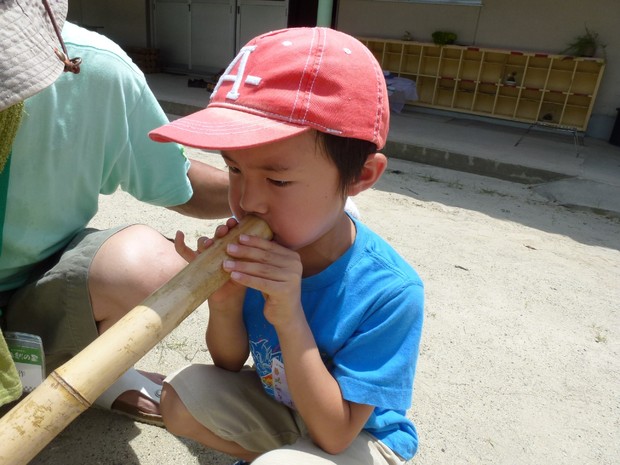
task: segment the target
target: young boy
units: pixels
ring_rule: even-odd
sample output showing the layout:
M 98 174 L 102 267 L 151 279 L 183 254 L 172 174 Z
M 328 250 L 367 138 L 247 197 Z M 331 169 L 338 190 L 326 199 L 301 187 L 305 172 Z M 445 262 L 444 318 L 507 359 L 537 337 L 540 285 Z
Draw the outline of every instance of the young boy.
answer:
M 251 213 L 267 221 L 275 235 L 271 242 L 246 235 L 229 248 L 223 266 L 231 275 L 231 280 L 209 298 L 210 313 L 206 339 L 214 365 L 191 365 L 166 380 L 160 407 L 168 430 L 257 465 L 290 464 L 401 464 L 415 454 L 418 442 L 415 427 L 405 416 L 410 404 L 422 324 L 423 284 L 414 270 L 382 239 L 344 211 L 345 200 L 371 187 L 381 176 L 388 161 L 377 151 L 384 146 L 388 132 L 389 106 L 382 70 L 370 52 L 357 39 L 327 28 L 300 28 L 272 32 L 256 38 L 244 46 L 220 79 L 206 109 L 150 132 L 153 139 L 220 151 L 229 168 L 231 209 L 238 220 Z M 232 218 L 215 233 L 221 236 L 237 223 Z M 189 260 L 195 254 L 182 243 L 177 250 Z M 255 366 L 244 366 L 250 353 Z

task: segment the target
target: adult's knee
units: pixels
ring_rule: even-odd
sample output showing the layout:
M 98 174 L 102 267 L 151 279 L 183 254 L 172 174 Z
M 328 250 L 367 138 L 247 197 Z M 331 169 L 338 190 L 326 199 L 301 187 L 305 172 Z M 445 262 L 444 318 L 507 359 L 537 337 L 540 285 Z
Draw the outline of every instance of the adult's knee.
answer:
M 153 273 L 166 275 L 175 274 L 186 262 L 175 252 L 173 243 L 163 236 L 157 231 L 146 225 L 134 225 L 124 229 L 108 239 L 97 254 L 95 260 L 100 262 L 104 265 L 114 268 L 119 272 L 125 270 L 131 274 L 137 271 L 147 270 Z
M 108 239 L 101 247 L 93 259 L 89 273 L 89 288 L 95 308 L 98 301 L 102 301 L 104 305 L 116 304 L 121 306 L 125 305 L 132 308 L 180 271 L 187 263 L 175 252 L 173 244 L 155 230 L 145 225 L 134 225 L 120 231 Z

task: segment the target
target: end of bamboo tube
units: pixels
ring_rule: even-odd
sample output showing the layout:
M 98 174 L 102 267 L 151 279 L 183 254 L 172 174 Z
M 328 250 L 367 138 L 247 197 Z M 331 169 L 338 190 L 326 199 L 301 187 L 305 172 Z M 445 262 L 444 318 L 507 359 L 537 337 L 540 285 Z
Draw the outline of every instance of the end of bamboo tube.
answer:
M 241 229 L 240 233 L 243 233 L 257 236 L 268 240 L 272 238 L 273 234 L 268 224 L 263 220 L 253 215 L 247 215 L 239 221 L 239 225 Z

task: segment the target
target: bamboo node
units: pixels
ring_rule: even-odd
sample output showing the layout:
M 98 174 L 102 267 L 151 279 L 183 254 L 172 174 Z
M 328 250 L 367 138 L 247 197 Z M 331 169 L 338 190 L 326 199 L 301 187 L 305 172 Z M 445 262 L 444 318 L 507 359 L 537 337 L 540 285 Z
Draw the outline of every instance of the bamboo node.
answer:
M 85 399 L 80 392 L 75 389 L 58 374 L 57 371 L 51 373 L 50 377 L 56 382 L 69 394 L 81 404 L 86 409 L 90 407 L 93 404 L 86 399 Z

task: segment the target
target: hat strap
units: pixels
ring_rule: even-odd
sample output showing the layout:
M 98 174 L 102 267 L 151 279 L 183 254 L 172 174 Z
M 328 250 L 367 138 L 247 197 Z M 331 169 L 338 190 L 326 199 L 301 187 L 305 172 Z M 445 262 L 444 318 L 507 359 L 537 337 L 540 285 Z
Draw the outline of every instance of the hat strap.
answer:
M 80 70 L 81 58 L 78 57 L 70 59 L 68 57 L 68 53 L 58 26 L 53 13 L 47 0 L 42 0 L 47 13 L 50 19 L 60 43 L 62 48 L 62 52 L 55 47 L 54 51 L 58 57 L 65 65 L 64 72 L 71 72 L 75 74 L 79 74 Z

